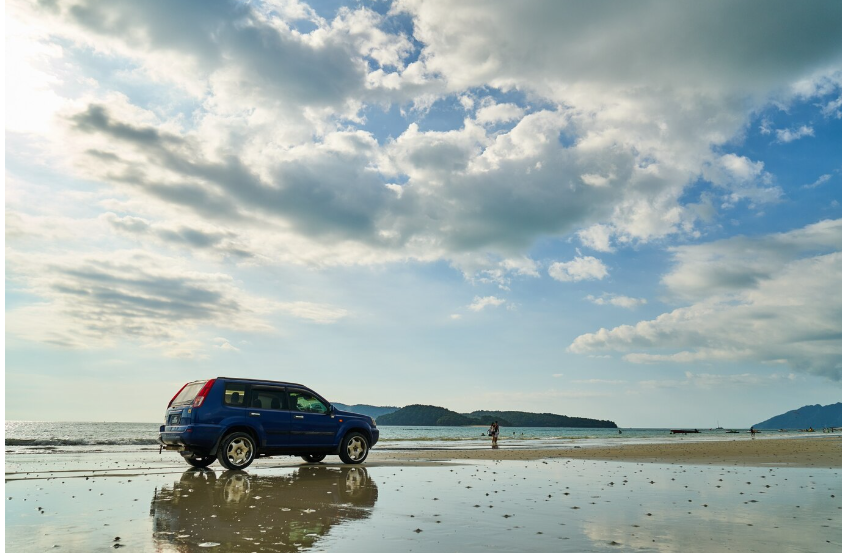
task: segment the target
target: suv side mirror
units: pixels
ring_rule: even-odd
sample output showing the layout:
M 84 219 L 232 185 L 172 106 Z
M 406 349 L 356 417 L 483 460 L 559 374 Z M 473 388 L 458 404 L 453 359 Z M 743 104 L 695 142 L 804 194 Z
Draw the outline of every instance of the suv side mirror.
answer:
M 332 417 L 336 416 L 335 415 L 336 408 L 332 405 L 329 408 L 329 415 Z

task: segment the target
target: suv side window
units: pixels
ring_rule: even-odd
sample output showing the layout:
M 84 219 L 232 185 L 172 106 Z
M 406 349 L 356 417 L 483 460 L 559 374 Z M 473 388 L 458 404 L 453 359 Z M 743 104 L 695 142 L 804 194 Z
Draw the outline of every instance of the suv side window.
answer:
M 290 390 L 289 393 L 291 409 L 300 412 L 325 414 L 328 413 L 328 407 L 320 400 L 313 395 L 302 390 Z
M 256 408 L 280 410 L 287 410 L 286 399 L 286 394 L 284 388 L 262 387 L 252 386 L 252 394 L 251 407 Z
M 224 398 L 224 404 L 228 406 L 241 407 L 246 406 L 246 384 L 228 382 L 226 384 Z

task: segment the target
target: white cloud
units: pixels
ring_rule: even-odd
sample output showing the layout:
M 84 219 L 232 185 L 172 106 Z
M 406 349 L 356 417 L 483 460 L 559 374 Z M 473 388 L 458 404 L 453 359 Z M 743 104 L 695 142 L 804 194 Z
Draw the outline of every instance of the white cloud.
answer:
M 467 308 L 477 312 L 482 310 L 487 307 L 496 307 L 504 303 L 505 303 L 505 299 L 498 298 L 493 296 L 480 297 L 478 296 L 474 298 L 474 301 Z
M 813 183 L 807 184 L 801 187 L 807 189 L 816 188 L 828 182 L 832 178 L 832 174 L 823 174 L 816 179 Z
M 227 339 L 220 337 L 216 337 L 214 341 L 216 345 L 214 347 L 221 350 L 226 351 L 235 352 L 239 352 L 242 350 L 232 345 Z
M 297 302 L 280 302 L 273 304 L 276 309 L 287 313 L 297 318 L 305 319 L 320 324 L 332 324 L 350 315 L 347 310 L 327 305 L 308 302 L 299 301 Z
M 837 293 L 842 266 L 842 220 L 823 222 L 790 232 L 751 239 L 739 237 L 703 245 L 676 248 L 677 267 L 663 279 L 669 290 L 681 298 L 698 298 L 692 304 L 661 315 L 655 319 L 581 335 L 568 348 L 576 354 L 610 350 L 626 352 L 624 359 L 635 363 L 753 362 L 784 362 L 798 371 L 842 381 L 842 343 L 838 331 L 838 322 L 842 316 L 842 295 Z
M 611 305 L 628 309 L 633 309 L 641 305 L 645 305 L 648 301 L 643 298 L 634 298 L 620 295 L 608 294 L 603 294 L 602 296 L 596 297 L 592 295 L 588 295 L 586 299 L 597 305 Z
M 236 236 L 255 254 L 270 239 L 260 262 L 298 262 L 318 265 L 448 259 L 467 251 L 513 257 L 523 254 L 541 236 L 559 236 L 580 228 L 582 243 L 599 251 L 610 251 L 609 227 L 617 245 L 691 231 L 698 212 L 680 205 L 681 192 L 706 167 L 711 167 L 731 203 L 746 198 L 755 203 L 775 200 L 781 195 L 765 172 L 752 171 L 762 162 L 712 154 L 743 128 L 751 108 L 779 98 L 770 96 L 795 81 L 824 77 L 810 69 L 839 51 L 839 42 L 829 30 L 788 7 L 761 16 L 717 4 L 666 9 L 649 3 L 606 14 L 595 8 L 570 10 L 558 2 L 539 3 L 518 10 L 504 2 L 462 3 L 453 9 L 410 1 L 399 2 L 386 17 L 366 9 L 343 9 L 329 22 L 303 3 L 217 5 L 196 15 L 185 5 L 121 2 L 97 3 L 58 2 L 52 7 L 20 4 L 25 22 L 50 29 L 35 38 L 48 46 L 54 35 L 67 44 L 91 47 L 135 68 L 131 76 L 197 106 L 190 119 L 157 105 L 147 112 L 118 105 L 110 83 L 94 83 L 66 109 L 70 125 L 57 148 L 77 176 L 104 182 L 174 218 L 153 223 L 173 230 L 185 211 Z M 367 106 L 397 102 L 425 106 L 451 92 L 470 110 L 479 104 L 476 119 L 450 131 L 422 131 L 414 124 L 385 145 L 356 128 Z M 764 32 L 750 51 L 725 48 L 707 29 L 720 27 L 725 9 L 735 38 L 743 28 L 773 28 L 781 18 L 803 22 L 812 39 L 808 48 L 792 49 L 793 37 L 771 41 Z M 473 99 L 475 87 L 522 90 L 544 108 L 525 115 L 528 102 L 490 103 Z M 578 47 L 586 29 L 598 23 L 609 39 L 582 55 Z M 389 24 L 388 18 L 401 11 L 412 16 L 418 45 Z M 655 36 L 667 40 L 682 28 L 682 55 L 673 48 L 652 48 Z M 513 129 L 491 134 L 482 124 L 517 121 Z M 308 21 L 315 29 L 308 33 L 296 31 L 295 21 Z M 400 188 L 383 186 L 381 176 L 400 178 Z M 781 51 L 795 58 L 781 65 Z M 87 74 L 83 64 L 70 74 Z
M 303 3 L 210 3 L 199 9 L 189 3 L 68 0 L 11 3 L 10 52 L 17 54 L 11 91 L 10 142 L 27 151 L 25 162 L 46 164 L 70 178 L 101 187 L 102 197 L 43 194 L 53 205 L 11 198 L 8 229 L 11 241 L 41 241 L 41 269 L 9 267 L 42 303 L 26 307 L 55 322 L 45 329 L 15 311 L 16 331 L 46 340 L 80 345 L 132 337 L 182 353 L 197 349 L 181 327 L 228 329 L 232 323 L 267 327 L 265 305 L 240 289 L 222 264 L 197 270 L 185 260 L 176 271 L 156 256 L 123 260 L 126 238 L 145 249 L 179 248 L 204 261 L 322 266 L 446 260 L 472 280 L 508 288 L 517 278 L 539 276 L 539 266 L 525 255 L 543 236 L 555 239 L 577 232 L 583 246 L 602 252 L 679 233 L 693 234 L 697 218 L 711 220 L 713 205 L 777 201 L 783 194 L 762 162 L 726 152 L 760 108 L 797 97 L 820 100 L 829 117 L 838 112 L 828 74 L 837 75 L 842 48 L 838 7 L 828 4 L 823 19 L 787 1 L 763 11 L 751 3 L 701 2 L 688 5 L 624 4 L 607 12 L 597 5 L 556 2 L 461 2 L 450 5 L 402 0 L 385 16 L 368 9 L 343 9 L 329 22 Z M 730 285 L 729 276 L 767 283 L 781 276 L 780 260 L 769 254 L 746 262 L 728 249 L 734 268 L 711 262 L 702 268 L 719 276 L 696 286 L 680 267 L 664 281 L 678 297 Z M 578 255 L 572 261 L 553 263 L 548 274 L 562 282 L 604 278 L 609 272 L 599 259 Z M 442 98 L 460 102 L 467 119 L 444 130 L 425 130 L 417 118 Z M 343 309 L 306 302 L 274 302 L 270 310 L 326 324 L 349 316 Z M 365 129 L 369 109 L 399 107 L 409 124 L 389 138 Z M 683 192 L 701 176 L 712 180 L 716 197 L 693 207 L 682 203 Z M 155 306 L 140 316 L 126 313 L 118 300 L 91 300 L 111 290 Z M 175 312 L 172 291 L 144 291 L 162 281 L 175 282 L 198 294 Z M 75 261 L 85 271 L 101 271 L 111 286 L 95 286 L 71 270 Z M 394 15 L 410 16 L 413 38 L 394 30 Z M 492 105 L 483 89 L 521 99 Z M 783 23 L 804 33 L 777 33 Z M 219 305 L 201 301 L 204 294 L 221 298 Z M 231 304 L 241 309 L 235 317 L 224 311 Z M 80 251 L 60 252 L 71 241 Z M 796 264 L 802 254 L 779 258 Z M 117 70 L 102 72 L 102 59 Z M 97 245 L 79 244 L 96 235 Z M 493 123 L 513 123 L 500 131 Z
M 7 253 L 7 279 L 39 300 L 7 311 L 7 332 L 20 338 L 65 347 L 87 349 L 112 347 L 122 340 L 133 341 L 145 347 L 161 348 L 169 355 L 180 357 L 204 357 L 206 348 L 200 339 L 206 330 L 225 329 L 247 332 L 266 333 L 275 331 L 268 318 L 275 312 L 286 312 L 292 316 L 320 323 L 334 323 L 348 314 L 344 309 L 306 302 L 280 302 L 264 297 L 258 298 L 242 290 L 230 276 L 220 273 L 200 272 L 192 269 L 187 261 L 136 250 L 111 251 L 105 254 L 100 253 L 52 255 L 23 254 L 10 249 Z
M 590 256 L 578 256 L 568 262 L 556 262 L 550 265 L 548 272 L 553 279 L 564 282 L 576 282 L 584 280 L 601 280 L 608 275 L 607 267 L 600 260 Z
M 738 236 L 706 244 L 676 247 L 671 249 L 676 263 L 672 270 L 663 277 L 663 283 L 674 296 L 686 299 L 704 299 L 713 295 L 734 293 L 754 288 L 764 281 L 774 278 L 777 273 L 789 263 L 814 252 L 830 252 L 842 250 L 842 219 L 823 221 L 795 230 L 758 237 L 748 237 Z
M 805 125 L 803 125 L 796 129 L 777 129 L 776 131 L 777 141 L 783 143 L 788 143 L 797 140 L 806 136 L 814 137 L 814 132 L 813 128 Z
M 483 107 L 477 110 L 476 117 L 476 121 L 484 125 L 498 123 L 504 123 L 520 119 L 524 115 L 524 110 L 520 107 L 514 104 L 508 103 L 502 104 L 495 104 Z
M 629 383 L 625 380 L 598 379 L 585 379 L 581 380 L 572 380 L 571 383 L 576 384 L 591 384 L 614 385 L 621 385 Z
M 703 168 L 703 175 L 713 184 L 729 191 L 725 207 L 729 207 L 741 200 L 748 200 L 756 204 L 777 201 L 783 194 L 782 190 L 773 184 L 772 175 L 765 170 L 763 161 L 753 161 L 746 157 L 733 154 L 725 154 L 712 161 Z
M 796 379 L 795 374 L 776 374 L 766 375 L 750 373 L 734 374 L 723 374 L 693 373 L 689 371 L 685 371 L 683 380 L 672 379 L 660 380 L 645 380 L 638 383 L 641 388 L 652 389 L 699 388 L 709 390 L 716 390 L 724 387 L 735 388 L 765 386 L 777 384 L 783 382 L 790 382 Z
M 838 119 L 842 118 L 842 95 L 833 100 L 828 102 L 823 106 L 822 110 L 823 114 L 827 117 L 832 117 Z
M 607 175 L 593 174 L 590 173 L 586 174 L 582 174 L 581 179 L 584 183 L 590 186 L 599 187 L 606 187 L 615 179 L 615 175 L 611 174 Z
M 577 235 L 584 246 L 588 247 L 597 251 L 604 252 L 612 252 L 613 250 L 610 243 L 610 239 L 613 233 L 613 229 L 607 225 L 597 224 L 578 232 Z

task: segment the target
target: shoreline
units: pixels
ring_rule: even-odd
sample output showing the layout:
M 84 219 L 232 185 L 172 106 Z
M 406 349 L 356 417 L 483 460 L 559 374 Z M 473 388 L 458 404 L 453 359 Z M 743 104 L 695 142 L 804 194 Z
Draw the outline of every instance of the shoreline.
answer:
M 732 466 L 777 466 L 802 467 L 842 468 L 842 436 L 811 437 L 762 439 L 764 438 L 708 441 L 691 441 L 679 443 L 630 444 L 560 448 L 522 449 L 506 449 L 504 444 L 496 448 L 462 450 L 454 449 L 395 450 L 372 450 L 369 461 L 455 461 L 488 460 L 529 461 L 560 458 L 603 461 Z

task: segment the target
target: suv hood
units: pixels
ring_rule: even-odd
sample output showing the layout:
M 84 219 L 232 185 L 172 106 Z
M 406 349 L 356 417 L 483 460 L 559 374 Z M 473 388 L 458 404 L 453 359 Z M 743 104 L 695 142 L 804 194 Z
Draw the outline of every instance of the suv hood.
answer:
M 336 417 L 339 416 L 347 418 L 351 418 L 364 420 L 368 422 L 372 422 L 373 418 L 367 415 L 336 409 L 334 413 Z

